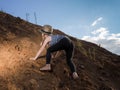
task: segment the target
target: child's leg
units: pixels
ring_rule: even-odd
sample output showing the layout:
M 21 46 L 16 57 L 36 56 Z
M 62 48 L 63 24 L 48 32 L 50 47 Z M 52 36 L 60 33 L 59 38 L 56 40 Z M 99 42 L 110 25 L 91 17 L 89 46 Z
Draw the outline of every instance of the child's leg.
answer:
M 69 66 L 72 73 L 72 77 L 75 79 L 77 79 L 79 77 L 76 71 L 76 68 L 72 60 L 73 54 L 73 50 L 71 46 L 71 50 L 67 50 L 66 52 L 67 62 L 68 66 Z
M 72 73 L 75 72 L 76 72 L 76 68 L 72 60 L 73 59 L 74 47 L 72 43 L 71 44 L 68 50 L 64 50 L 66 51 L 66 58 L 68 66 L 69 66 Z
M 46 58 L 46 65 L 44 67 L 40 68 L 41 71 L 50 70 L 51 70 L 51 64 L 50 66 L 51 57 L 51 53 L 59 50 L 62 50 L 62 43 L 60 42 L 52 46 L 47 49 Z
M 50 64 L 51 58 L 51 53 L 56 51 L 63 50 L 63 46 L 61 41 L 56 44 L 52 46 L 47 49 L 46 58 L 46 64 Z

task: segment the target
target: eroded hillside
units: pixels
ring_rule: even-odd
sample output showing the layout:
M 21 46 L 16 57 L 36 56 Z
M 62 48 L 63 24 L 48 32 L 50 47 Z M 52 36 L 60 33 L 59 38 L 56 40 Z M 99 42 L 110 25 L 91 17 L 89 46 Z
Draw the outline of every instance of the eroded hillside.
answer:
M 33 24 L 21 19 L 22 18 L 12 16 L 3 12 L 0 12 L 0 90 L 120 90 L 120 56 L 118 56 L 95 44 L 77 39 L 73 37 L 69 36 L 71 38 L 75 45 L 74 59 L 72 60 L 74 61 L 79 75 L 79 79 L 78 80 L 74 80 L 71 78 L 71 74 L 68 67 L 67 67 L 65 58 L 65 54 L 62 50 L 57 57 L 53 58 L 52 57 L 52 62 L 51 62 L 53 70 L 50 72 L 42 72 L 38 69 L 41 67 L 45 64 L 45 55 L 46 49 L 44 52 L 40 58 L 39 58 L 35 61 L 29 60 L 29 58 L 34 56 L 39 48 L 40 48 L 41 37 L 41 33 L 38 32 L 38 29 L 41 29 L 42 26 L 37 25 Z M 53 34 L 65 34 L 59 30 L 55 30 Z

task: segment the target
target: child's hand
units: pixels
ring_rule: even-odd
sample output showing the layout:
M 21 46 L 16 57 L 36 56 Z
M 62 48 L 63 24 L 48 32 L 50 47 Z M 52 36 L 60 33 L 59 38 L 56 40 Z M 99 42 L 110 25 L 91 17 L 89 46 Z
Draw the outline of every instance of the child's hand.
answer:
M 30 60 L 37 60 L 34 58 L 30 58 Z

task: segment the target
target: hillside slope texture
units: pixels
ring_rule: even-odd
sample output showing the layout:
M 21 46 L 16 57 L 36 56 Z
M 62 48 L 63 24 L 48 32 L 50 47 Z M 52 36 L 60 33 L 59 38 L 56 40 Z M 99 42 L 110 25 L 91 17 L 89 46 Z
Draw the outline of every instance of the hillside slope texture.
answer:
M 73 37 L 69 36 L 75 44 L 75 48 L 73 60 L 76 66 L 78 74 L 79 74 L 79 79 L 75 80 L 72 79 L 70 71 L 66 63 L 66 59 L 65 54 L 62 50 L 55 58 L 52 58 L 52 62 L 51 62 L 53 70 L 50 72 L 42 72 L 38 69 L 41 69 L 39 68 L 45 65 L 45 55 L 46 49 L 42 54 L 42 56 L 35 61 L 29 60 L 29 58 L 35 56 L 37 52 L 37 51 L 40 47 L 41 37 L 41 33 L 37 31 L 40 30 L 42 26 L 36 25 L 28 22 L 18 17 L 15 17 L 3 12 L 0 12 L 0 90 L 120 90 L 120 56 L 118 56 L 95 44 L 81 40 L 77 39 Z M 65 34 L 59 30 L 54 29 L 54 34 Z

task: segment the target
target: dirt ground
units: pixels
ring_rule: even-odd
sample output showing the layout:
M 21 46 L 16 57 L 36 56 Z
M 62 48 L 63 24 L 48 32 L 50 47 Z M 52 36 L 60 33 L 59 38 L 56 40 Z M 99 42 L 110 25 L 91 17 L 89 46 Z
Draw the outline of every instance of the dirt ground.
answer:
M 21 19 L 22 18 L 12 16 L 3 12 L 0 12 L 0 90 L 120 90 L 120 56 L 116 55 L 97 45 L 89 42 L 83 41 L 73 37 L 69 36 L 74 43 L 75 45 L 75 50 L 73 60 L 74 64 L 75 63 L 77 71 L 79 75 L 79 79 L 75 80 L 71 77 L 71 73 L 66 63 L 66 59 L 64 51 L 60 51 L 60 52 L 54 59 L 53 57 L 51 63 L 52 65 L 52 71 L 48 72 L 42 72 L 38 69 L 41 69 L 39 68 L 45 65 L 45 54 L 46 50 L 44 50 L 41 57 L 40 57 L 35 61 L 29 60 L 29 58 L 35 56 L 37 51 L 40 47 L 41 38 L 41 34 L 37 31 L 43 27 L 38 25 L 33 24 Z M 59 30 L 55 30 L 53 34 L 65 34 Z

